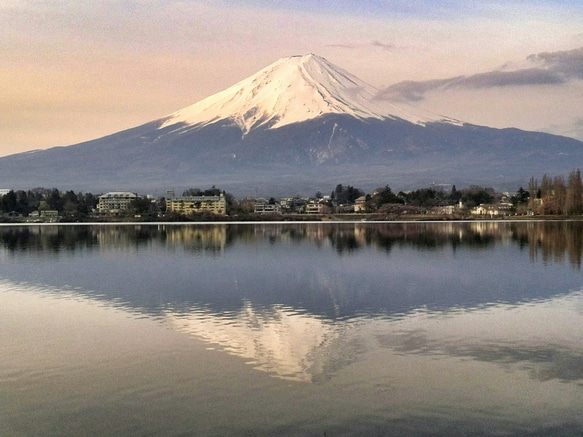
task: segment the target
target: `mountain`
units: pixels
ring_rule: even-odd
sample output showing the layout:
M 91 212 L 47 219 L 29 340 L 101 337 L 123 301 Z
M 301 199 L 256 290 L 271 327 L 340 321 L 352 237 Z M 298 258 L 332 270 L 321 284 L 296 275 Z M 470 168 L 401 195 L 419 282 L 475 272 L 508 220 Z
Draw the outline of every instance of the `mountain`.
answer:
M 264 127 L 272 129 L 313 119 L 328 114 L 340 114 L 349 115 L 358 119 L 401 119 L 420 124 L 431 121 L 446 120 L 442 117 L 417 114 L 389 104 L 385 101 L 375 98 L 379 91 L 356 77 L 330 63 L 325 59 L 312 54 L 281 59 L 250 77 L 221 92 L 170 115 L 161 127 L 182 124 L 185 130 L 196 129 L 221 120 L 230 119 L 246 134 L 253 129 Z
M 74 145 L 18 154 L 0 158 L 0 187 L 22 189 L 41 186 L 85 191 L 132 190 L 142 193 L 163 194 L 167 189 L 218 186 L 237 195 L 280 195 L 332 190 L 339 182 L 369 189 L 387 184 L 396 189 L 422 188 L 434 182 L 461 186 L 476 184 L 513 189 L 526 184 L 531 176 L 566 174 L 583 163 L 583 143 L 570 138 L 513 129 L 497 129 L 472 125 L 409 107 L 396 106 L 378 97 L 378 90 L 321 57 L 310 54 L 280 59 L 257 73 L 225 90 L 158 120 L 98 139 Z

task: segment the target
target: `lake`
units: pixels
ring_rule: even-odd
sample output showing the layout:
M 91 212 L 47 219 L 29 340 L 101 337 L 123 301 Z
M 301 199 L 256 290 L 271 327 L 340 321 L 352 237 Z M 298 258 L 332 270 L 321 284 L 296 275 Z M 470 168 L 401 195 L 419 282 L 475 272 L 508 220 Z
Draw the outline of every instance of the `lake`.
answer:
M 583 425 L 583 221 L 501 222 L 187 224 L 0 226 L 0 436 L 343 436 L 582 435 Z

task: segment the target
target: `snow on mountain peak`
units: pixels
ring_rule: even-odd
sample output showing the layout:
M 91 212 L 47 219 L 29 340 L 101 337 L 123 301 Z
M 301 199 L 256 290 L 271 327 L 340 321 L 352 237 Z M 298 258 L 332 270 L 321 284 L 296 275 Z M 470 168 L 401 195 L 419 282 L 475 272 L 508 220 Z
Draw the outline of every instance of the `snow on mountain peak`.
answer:
M 178 124 L 185 124 L 194 127 L 201 127 L 220 120 L 230 119 L 239 126 L 244 134 L 259 126 L 275 128 L 312 119 L 325 114 L 345 114 L 360 118 L 399 118 L 415 123 L 441 120 L 444 117 L 420 116 L 380 100 L 375 100 L 378 90 L 321 57 L 314 54 L 307 54 L 282 58 L 253 75 L 222 91 L 169 115 L 160 128 Z

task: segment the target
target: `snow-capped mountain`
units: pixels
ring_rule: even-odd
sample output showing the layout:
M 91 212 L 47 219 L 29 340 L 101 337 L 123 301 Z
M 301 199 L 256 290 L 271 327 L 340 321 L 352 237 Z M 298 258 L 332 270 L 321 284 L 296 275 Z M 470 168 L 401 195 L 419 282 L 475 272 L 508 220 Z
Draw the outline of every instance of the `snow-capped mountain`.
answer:
M 85 143 L 0 158 L 0 187 L 20 189 L 50 187 L 97 192 L 115 190 L 162 193 L 168 189 L 203 188 L 216 185 L 236 195 L 286 195 L 331 190 L 339 183 L 370 189 L 388 184 L 395 189 L 423 188 L 432 183 L 455 184 L 459 187 L 474 183 L 512 190 L 525 185 L 531 177 L 566 174 L 583 163 L 583 143 L 570 138 L 513 129 L 495 129 L 473 125 L 408 107 L 396 106 L 376 97 L 378 90 L 321 57 L 311 54 L 281 59 L 229 88 L 174 113 L 143 125 Z
M 395 106 L 384 100 L 374 100 L 379 90 L 342 69 L 335 66 L 323 58 L 313 54 L 283 58 L 231 87 L 170 115 L 160 128 L 178 124 L 182 124 L 182 129 L 199 128 L 221 120 L 232 120 L 246 135 L 251 129 L 263 126 L 272 129 L 317 118 L 327 114 L 339 114 L 348 115 L 360 119 L 372 118 L 377 119 L 401 119 L 418 124 L 447 120 L 443 117 L 416 112 Z

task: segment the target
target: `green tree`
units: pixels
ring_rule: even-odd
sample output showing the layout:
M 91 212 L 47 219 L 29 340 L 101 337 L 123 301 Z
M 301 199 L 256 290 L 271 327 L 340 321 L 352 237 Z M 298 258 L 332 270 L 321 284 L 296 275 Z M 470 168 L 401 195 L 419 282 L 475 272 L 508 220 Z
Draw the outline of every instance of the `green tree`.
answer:
M 369 199 L 368 203 L 369 208 L 373 209 L 377 209 L 383 205 L 388 204 L 400 203 L 400 204 L 404 203 L 403 198 L 393 193 L 392 189 L 387 185 L 384 188 L 375 190 L 375 193 Z
M 17 205 L 16 206 L 16 211 L 26 216 L 32 211 L 31 206 L 30 208 L 29 200 L 27 192 L 26 192 L 22 190 L 19 190 L 15 192 Z
M 353 204 L 356 199 L 364 195 L 364 191 L 360 189 L 347 185 L 345 188 L 342 184 L 338 184 L 333 192 L 332 191 L 331 197 L 338 205 L 347 204 Z
M 219 195 L 223 192 L 221 190 L 214 185 L 209 189 L 205 190 L 203 193 L 203 195 L 208 196 L 221 196 Z
M 137 197 L 130 202 L 129 209 L 129 213 L 137 215 L 147 215 L 151 212 L 152 204 L 151 199 L 144 197 Z
M 451 204 L 458 204 L 461 199 L 462 194 L 457 190 L 455 185 L 453 185 L 450 194 L 450 200 Z
M 490 203 L 494 200 L 494 196 L 495 192 L 492 188 L 485 188 L 475 185 L 473 185 L 468 188 L 462 190 L 461 200 L 467 207 L 471 208 L 477 206 L 481 204 L 486 204 Z
M 63 210 L 63 202 L 60 193 L 58 189 L 55 188 L 51 190 L 50 194 L 47 199 L 46 199 L 49 205 L 51 210 L 56 210 L 60 212 Z
M 3 212 L 7 213 L 18 210 L 17 209 L 17 198 L 16 193 L 12 190 L 11 189 L 8 193 L 3 196 L 2 195 L 1 203 L 1 207 Z
M 197 188 L 189 188 L 182 193 L 182 196 L 201 196 L 203 192 L 202 191 L 201 189 Z
M 511 201 L 511 203 L 515 206 L 522 205 L 526 205 L 529 201 L 530 196 L 528 191 L 524 190 L 524 188 L 520 187 L 516 194 L 517 195 L 512 196 Z
M 77 195 L 72 191 L 67 191 L 62 197 L 61 201 L 63 210 L 63 215 L 69 217 L 75 217 L 79 215 L 79 200 Z
M 50 210 L 50 207 L 47 201 L 46 200 L 42 200 L 39 202 L 38 209 L 40 211 L 45 211 Z

